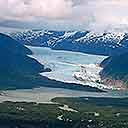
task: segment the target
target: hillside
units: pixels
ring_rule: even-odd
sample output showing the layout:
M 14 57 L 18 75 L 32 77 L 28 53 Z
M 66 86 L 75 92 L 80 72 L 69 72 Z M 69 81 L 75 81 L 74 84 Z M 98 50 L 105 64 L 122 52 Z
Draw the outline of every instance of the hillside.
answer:
M 7 36 L 3 34 L 0 34 L 0 59 L 2 60 L 0 64 L 0 86 L 4 87 L 7 86 L 17 85 L 18 86 L 22 85 L 26 80 L 27 84 L 32 78 L 38 76 L 38 73 L 41 72 L 47 71 L 47 69 L 45 70 L 43 65 L 40 64 L 40 63 L 33 59 L 27 56 L 28 54 L 32 54 L 30 50 L 22 45 L 18 42 Z M 27 88 L 27 85 L 26 86 Z
M 111 33 L 110 32 L 106 33 L 100 33 L 85 31 L 55 31 L 37 30 L 31 30 L 29 31 L 28 31 L 12 33 L 8 34 L 10 35 L 15 39 L 23 43 L 28 45 L 35 46 L 49 47 L 53 49 L 62 50 L 76 51 L 79 52 L 94 54 L 103 55 L 115 55 L 119 53 L 125 53 L 123 52 L 127 51 L 128 45 L 128 40 L 127 42 L 128 36 L 126 33 L 115 32 Z
M 100 74 L 102 78 L 103 81 L 108 84 L 114 84 L 116 86 L 123 86 L 124 88 L 124 84 L 126 86 L 128 86 L 128 53 L 125 53 L 123 54 L 111 57 L 108 58 L 104 60 L 101 64 L 102 67 L 104 68 Z

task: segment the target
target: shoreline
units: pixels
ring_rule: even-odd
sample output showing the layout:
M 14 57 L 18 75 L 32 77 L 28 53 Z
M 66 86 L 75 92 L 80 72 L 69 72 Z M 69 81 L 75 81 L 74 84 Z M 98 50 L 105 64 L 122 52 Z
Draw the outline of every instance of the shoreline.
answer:
M 16 90 L 1 91 L 0 96 L 0 102 L 8 101 L 21 102 L 29 102 L 46 103 L 51 103 L 51 99 L 55 98 L 56 97 L 73 97 L 71 98 L 76 97 L 99 97 L 101 98 L 106 97 L 119 98 L 123 98 L 128 97 L 128 92 L 114 91 L 116 92 L 111 91 L 100 93 L 96 92 L 92 92 L 76 91 L 66 89 L 54 88 L 41 87 L 41 88 L 30 89 Z

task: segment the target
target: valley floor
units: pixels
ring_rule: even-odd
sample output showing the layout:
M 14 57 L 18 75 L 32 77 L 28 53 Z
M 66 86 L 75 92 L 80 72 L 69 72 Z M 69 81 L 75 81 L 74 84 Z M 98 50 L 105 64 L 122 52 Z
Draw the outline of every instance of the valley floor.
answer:
M 31 102 L 32 103 L 20 102 L 6 102 L 0 103 L 0 127 L 5 128 L 14 128 L 18 127 L 19 128 L 127 128 L 128 124 L 128 111 L 127 106 L 128 108 L 128 99 L 126 98 L 122 99 L 118 98 L 96 98 L 85 97 L 81 98 L 56 98 L 52 99 L 52 102 L 58 103 L 56 104 L 42 104 Z

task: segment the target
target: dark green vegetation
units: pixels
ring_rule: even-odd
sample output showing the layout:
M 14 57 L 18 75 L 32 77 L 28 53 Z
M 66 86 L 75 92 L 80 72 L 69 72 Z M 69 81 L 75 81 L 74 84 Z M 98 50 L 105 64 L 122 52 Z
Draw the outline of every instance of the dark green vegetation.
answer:
M 14 102 L 16 103 L 10 102 L 5 102 L 0 104 L 0 127 L 5 128 L 16 128 L 14 127 L 23 128 L 128 128 L 128 108 L 127 110 L 128 104 L 128 99 L 126 98 L 122 99 L 104 98 L 53 98 L 55 99 L 51 100 L 60 104 L 45 104 L 29 103 L 21 102 L 23 103 Z M 60 109 L 59 107 L 63 107 L 64 104 L 68 105 L 70 109 L 71 108 L 78 111 L 79 112 L 73 112 Z M 61 116 L 61 119 L 57 118 Z
M 124 54 L 113 56 L 106 59 L 101 63 L 101 66 L 104 68 L 100 74 L 101 74 L 102 79 L 110 78 L 111 79 L 115 80 L 119 80 L 123 81 L 125 85 L 128 85 L 128 53 L 124 53 Z
M 1 58 L 0 67 L 0 86 L 4 88 L 9 87 L 13 86 L 12 85 L 15 87 L 16 85 L 20 87 L 21 86 L 24 84 L 27 86 L 27 83 L 31 81 L 32 79 L 36 79 L 39 77 L 38 73 L 41 72 L 47 71 L 48 70 L 43 68 L 45 67 L 39 63 L 34 59 L 31 58 L 26 55 L 31 54 L 32 54 L 30 50 L 22 45 L 16 41 L 5 35 L 1 34 L 0 35 L 0 60 Z M 6 84 L 6 87 L 5 86 Z
M 79 90 L 96 91 L 100 91 L 99 89 L 93 88 L 92 88 L 88 86 L 83 87 L 83 86 L 75 84 L 67 84 L 62 82 L 51 80 L 47 78 L 40 75 L 39 73 L 44 72 L 51 71 L 51 69 L 47 69 L 37 61 L 34 59 L 27 56 L 32 54 L 32 52 L 30 50 L 23 45 L 6 35 L 2 34 L 0 34 L 0 75 L 0 89 L 6 89 L 25 88 L 31 88 L 35 87 L 44 86 L 64 88 L 74 89 Z

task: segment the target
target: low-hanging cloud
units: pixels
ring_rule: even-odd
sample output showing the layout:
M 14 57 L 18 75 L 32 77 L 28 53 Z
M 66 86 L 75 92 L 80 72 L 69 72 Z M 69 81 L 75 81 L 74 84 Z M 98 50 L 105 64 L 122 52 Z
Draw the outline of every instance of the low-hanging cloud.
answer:
M 82 24 L 85 29 L 104 29 L 102 30 L 109 29 L 126 29 L 128 26 L 128 13 L 127 15 L 128 9 L 128 0 L 0 0 L 0 19 L 19 20 L 36 20 L 46 18 L 53 21 L 61 20 L 66 23 L 68 23 L 67 21 L 74 23 Z
M 66 1 L 68 0 L 0 0 L 0 11 L 1 9 L 0 15 L 1 19 L 3 17 L 5 19 L 15 19 L 24 20 L 31 19 L 36 17 L 40 17 L 55 18 L 64 18 L 71 14 L 71 11 L 73 2 L 70 0 Z
M 73 9 L 74 17 L 76 16 L 76 20 L 80 20 L 88 29 L 99 30 L 126 30 L 128 26 L 128 1 L 126 0 L 85 0 L 81 2 L 83 3 L 79 5 L 74 7 Z

